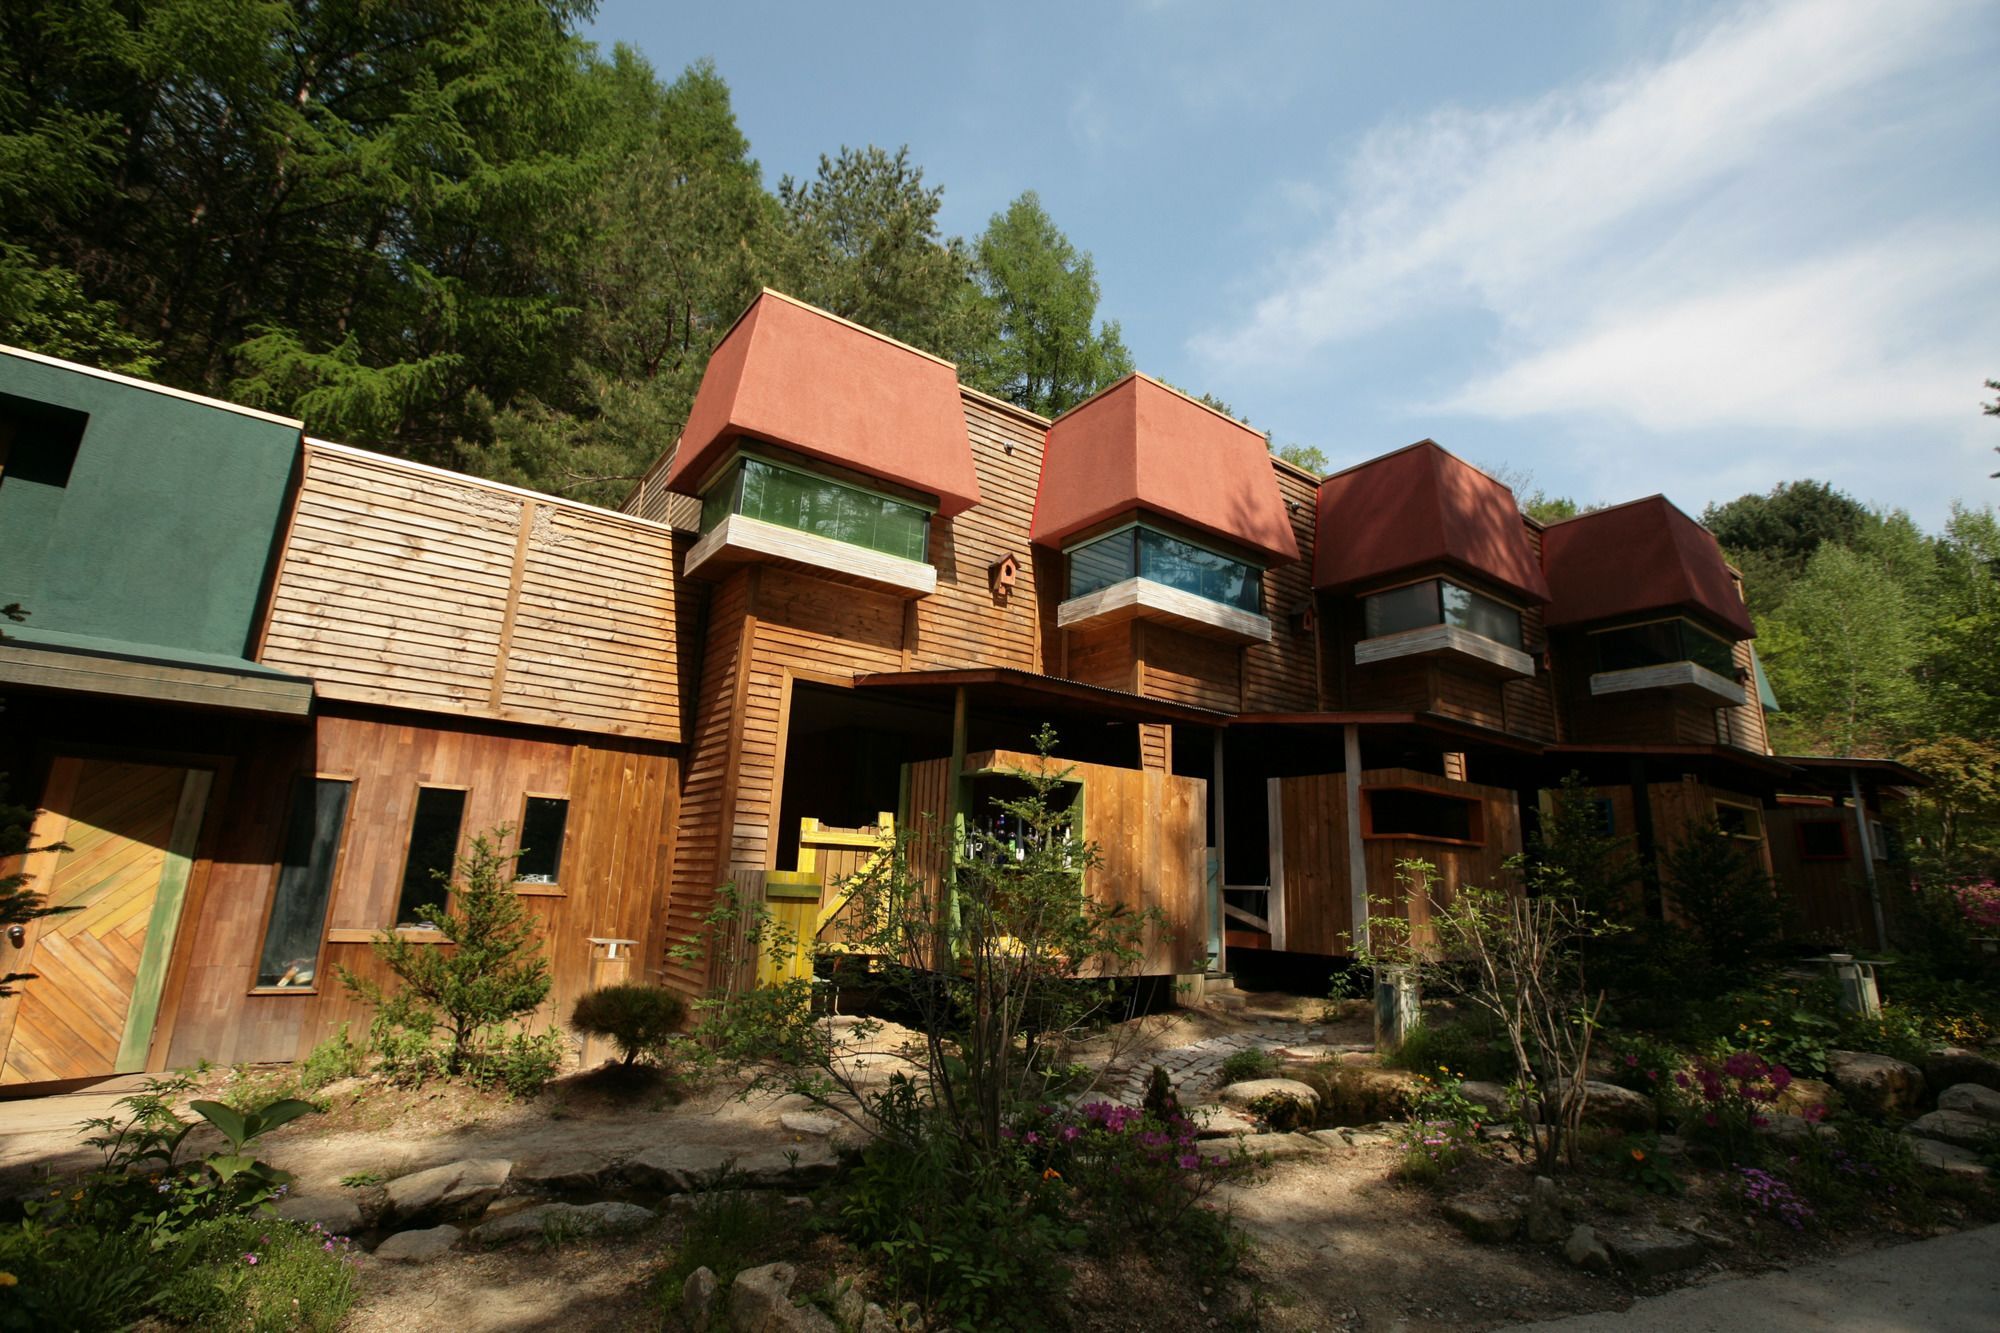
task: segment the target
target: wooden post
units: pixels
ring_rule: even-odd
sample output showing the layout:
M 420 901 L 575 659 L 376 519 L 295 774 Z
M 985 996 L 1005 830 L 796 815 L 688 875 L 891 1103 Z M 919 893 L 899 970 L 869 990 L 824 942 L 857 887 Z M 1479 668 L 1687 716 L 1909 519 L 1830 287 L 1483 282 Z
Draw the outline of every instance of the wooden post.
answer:
M 1224 800 L 1225 747 L 1223 730 L 1219 727 L 1213 730 L 1212 771 L 1209 793 L 1213 817 L 1213 872 L 1210 893 L 1210 930 L 1212 951 L 1215 956 L 1212 966 L 1217 971 L 1227 971 L 1227 933 L 1222 906 L 1223 900 L 1222 887 L 1226 880 L 1226 806 Z
M 1277 777 L 1267 778 L 1268 878 L 1270 887 L 1267 895 L 1266 916 L 1272 951 L 1284 951 L 1286 946 L 1285 893 L 1285 873 L 1283 847 L 1282 779 Z
M 628 981 L 631 955 L 630 950 L 638 944 L 637 940 L 605 937 L 588 937 L 591 948 L 589 978 L 591 991 Z M 590 1068 L 605 1062 L 616 1053 L 616 1046 L 605 1038 L 588 1034 L 584 1039 L 580 1058 L 584 1068 Z
M 1884 912 L 1875 868 L 1871 833 L 1868 825 L 1867 812 L 1858 780 L 1858 772 L 1850 768 L 1850 790 L 1858 836 L 1857 844 L 1861 854 L 1875 930 L 1875 948 L 1886 948 L 1886 933 Z
M 1361 786 L 1361 750 L 1358 724 L 1348 723 L 1343 725 L 1345 810 L 1347 831 L 1347 862 L 1350 888 L 1351 940 L 1356 949 L 1365 946 L 1368 940 L 1368 922 L 1370 910 L 1365 852 L 1362 835 Z

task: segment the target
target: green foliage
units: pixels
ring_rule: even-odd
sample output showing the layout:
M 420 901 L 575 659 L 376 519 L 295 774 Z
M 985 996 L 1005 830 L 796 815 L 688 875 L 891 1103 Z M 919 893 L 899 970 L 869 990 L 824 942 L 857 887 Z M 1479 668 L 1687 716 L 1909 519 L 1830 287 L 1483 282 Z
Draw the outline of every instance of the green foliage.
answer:
M 1426 1019 L 1409 1033 L 1402 1046 L 1388 1057 L 1388 1065 L 1434 1077 L 1455 1076 L 1460 1079 L 1505 1080 L 1515 1072 L 1505 1040 L 1489 1018 L 1482 1014 L 1466 1018 L 1433 1022 Z
M 1753 1052 L 1796 1072 L 1823 1078 L 1827 1069 L 1827 1050 L 1839 1047 L 1840 1025 L 1836 1017 L 1837 997 L 1830 983 L 1805 984 L 1780 976 L 1769 976 L 1690 1007 L 1678 1033 L 1691 1047 L 1716 1047 Z
M 1460 1078 L 1448 1076 L 1433 1077 L 1421 1075 L 1410 1105 L 1411 1120 L 1398 1133 L 1401 1154 L 1391 1174 L 1407 1183 L 1432 1187 L 1479 1154 L 1481 1147 L 1478 1131 L 1487 1113 L 1463 1094 Z
M 1223 1060 L 1216 1075 L 1216 1082 L 1218 1086 L 1269 1078 L 1276 1075 L 1281 1067 L 1276 1057 L 1267 1050 L 1260 1048 L 1252 1048 L 1233 1052 Z
M 974 271 L 985 313 L 998 334 L 963 367 L 969 383 L 1046 417 L 1058 415 L 1133 370 L 1116 321 L 1094 325 L 1100 293 L 1090 253 L 1078 251 L 1054 224 L 1032 190 L 1015 199 L 1004 212 L 995 214 L 973 247 Z
M 1854 541 L 1868 524 L 1871 516 L 1857 501 L 1825 483 L 1807 480 L 1778 484 L 1767 495 L 1745 495 L 1727 503 L 1708 505 L 1700 519 L 1746 571 L 1746 591 L 1776 604 L 1790 580 L 1799 576 L 1823 543 L 1845 545 Z M 1754 582 L 1748 577 L 1754 570 L 1760 577 Z
M 340 977 L 351 993 L 377 1009 L 373 1032 L 390 1072 L 421 1078 L 439 1060 L 446 1075 L 467 1073 L 480 1063 L 494 1029 L 539 1007 L 552 985 L 547 960 L 540 947 L 535 917 L 512 888 L 513 853 L 500 850 L 512 832 L 504 826 L 475 837 L 466 856 L 458 860 L 445 903 L 422 904 L 420 918 L 434 924 L 443 946 L 390 931 L 377 936 L 373 944 L 376 956 L 402 984 L 390 994 L 373 981 L 342 967 Z M 442 1035 L 442 1053 L 433 1052 L 434 1039 Z
M 0 1227 L 0 1271 L 13 1275 L 15 1283 L 0 1301 L 0 1330 L 38 1333 L 58 1329 L 89 1333 L 127 1328 L 159 1292 L 169 1276 L 143 1234 L 81 1225 L 51 1227 L 32 1220 Z
M 364 1052 L 351 1040 L 347 1023 L 342 1023 L 335 1033 L 318 1043 L 305 1058 L 282 1070 L 265 1076 L 244 1078 L 228 1090 L 223 1100 L 232 1108 L 244 1112 L 261 1110 L 277 1101 L 297 1098 L 312 1099 L 313 1095 L 333 1082 L 361 1074 L 364 1063 Z M 322 1102 L 314 1102 L 316 1108 L 323 1111 L 327 1108 Z
M 1886 574 L 1880 562 L 1844 545 L 1826 544 L 1811 557 L 1800 577 L 1789 587 L 1781 610 L 1767 619 L 1759 643 L 1774 690 L 1787 711 L 1786 720 L 1803 740 L 1837 754 L 1884 753 L 1918 726 L 1922 700 L 1915 673 L 1923 651 L 1920 612 L 1904 588 Z
M 686 1003 L 675 993 L 660 987 L 635 984 L 624 984 L 592 990 L 575 1001 L 569 1025 L 582 1033 L 605 1037 L 618 1045 L 624 1064 L 630 1066 L 641 1057 L 664 1058 L 669 1042 L 680 1030 L 687 1017 Z
M 1331 470 L 1331 460 L 1324 450 L 1316 446 L 1296 443 L 1279 446 L 1270 443 L 1270 438 L 1267 434 L 1267 445 L 1276 456 L 1304 470 L 1323 477 Z
M 741 1189 L 726 1175 L 697 1189 L 685 1214 L 680 1244 L 654 1281 L 655 1300 L 669 1310 L 678 1311 L 682 1286 L 695 1269 L 705 1267 L 715 1274 L 723 1292 L 741 1271 L 788 1256 L 798 1241 L 796 1215 L 773 1192 Z
M 1662 878 L 1675 910 L 1701 945 L 1707 966 L 1718 976 L 1741 976 L 1755 964 L 1769 957 L 1777 944 L 1785 919 L 1777 888 L 1747 847 L 1710 821 L 1689 827 L 1681 838 L 1663 850 L 1660 859 Z
M 527 1099 L 538 1095 L 561 1069 L 569 1048 L 562 1034 L 552 1031 L 534 1034 L 518 1030 L 483 1049 L 471 1071 L 473 1080 L 479 1086 L 499 1086 L 516 1098 Z
M 1685 1192 L 1685 1183 L 1659 1151 L 1659 1137 L 1654 1134 L 1632 1134 L 1620 1137 L 1603 1145 L 1595 1155 L 1596 1165 L 1601 1169 L 1616 1175 L 1635 1187 L 1648 1193 L 1663 1196 L 1677 1196 Z

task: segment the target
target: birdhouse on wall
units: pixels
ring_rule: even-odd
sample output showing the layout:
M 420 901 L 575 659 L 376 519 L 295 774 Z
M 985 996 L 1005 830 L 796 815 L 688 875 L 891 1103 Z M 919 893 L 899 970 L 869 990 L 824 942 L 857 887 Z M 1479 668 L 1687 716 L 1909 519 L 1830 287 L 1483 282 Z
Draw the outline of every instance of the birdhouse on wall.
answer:
M 1005 603 L 1010 596 L 1018 576 L 1018 560 L 1014 554 L 1006 553 L 990 564 L 988 568 L 989 587 L 996 602 Z

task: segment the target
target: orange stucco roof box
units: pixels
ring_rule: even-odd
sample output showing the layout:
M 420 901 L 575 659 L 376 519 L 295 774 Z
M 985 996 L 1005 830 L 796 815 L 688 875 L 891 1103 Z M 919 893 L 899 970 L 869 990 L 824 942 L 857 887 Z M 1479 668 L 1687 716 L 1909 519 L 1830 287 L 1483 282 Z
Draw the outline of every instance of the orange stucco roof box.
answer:
M 1545 621 L 1552 627 L 1651 612 L 1688 610 L 1738 639 L 1754 638 L 1754 629 L 1714 535 L 1663 497 L 1657 495 L 1562 521 L 1544 530 L 1543 558 L 1553 596 Z
M 938 498 L 940 513 L 949 518 L 977 504 L 979 492 L 956 371 L 948 362 L 768 289 L 746 311 L 712 353 L 665 484 L 670 491 L 693 495 L 741 436 L 749 436 Z
M 1048 430 L 1030 538 L 1040 545 L 1061 546 L 1068 538 L 1134 510 L 1169 518 L 1277 562 L 1297 560 L 1299 552 L 1262 434 L 1146 376 L 1132 374 L 1055 420 Z
M 1326 478 L 1317 494 L 1314 584 L 1318 589 L 1345 588 L 1397 575 L 1455 568 L 1487 580 L 1532 602 L 1548 602 L 1550 592 L 1512 493 L 1504 484 L 1427 439 Z

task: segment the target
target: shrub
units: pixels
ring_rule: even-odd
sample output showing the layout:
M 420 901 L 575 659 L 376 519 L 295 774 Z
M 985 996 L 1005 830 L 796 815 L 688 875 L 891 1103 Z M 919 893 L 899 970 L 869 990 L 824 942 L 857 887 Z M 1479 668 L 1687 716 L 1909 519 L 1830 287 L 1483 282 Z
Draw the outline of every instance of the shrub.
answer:
M 1215 1081 L 1217 1086 L 1253 1081 L 1273 1077 L 1280 1070 L 1280 1062 L 1268 1051 L 1258 1047 L 1232 1052 L 1220 1065 Z
M 1743 845 L 1711 821 L 1691 828 L 1661 854 L 1661 871 L 1675 907 L 1702 946 L 1707 964 L 1720 976 L 1737 975 L 1772 953 L 1784 925 L 1784 909 L 1774 883 Z
M 471 1072 L 472 1082 L 481 1087 L 501 1086 L 512 1096 L 524 1099 L 538 1095 L 560 1070 L 568 1050 L 568 1044 L 559 1032 L 549 1031 L 532 1035 L 524 1031 L 515 1031 L 503 1042 L 489 1046 L 481 1051 Z
M 438 1033 L 443 1036 L 443 1072 L 457 1076 L 476 1064 L 486 1035 L 510 1020 L 534 1011 L 545 1000 L 551 985 L 548 963 L 538 946 L 536 918 L 512 887 L 511 868 L 517 854 L 499 851 L 512 832 L 503 826 L 475 838 L 467 856 L 457 861 L 447 903 L 423 905 L 420 915 L 434 924 L 449 948 L 389 931 L 377 936 L 372 945 L 377 958 L 403 983 L 394 994 L 386 994 L 378 984 L 343 967 L 339 975 L 350 992 L 376 1008 L 376 1028 L 400 1029 L 422 1037 L 414 1046 L 393 1037 L 383 1055 L 408 1073 L 429 1064 Z
M 1479 1018 L 1424 1022 L 1410 1032 L 1402 1046 L 1387 1058 L 1389 1066 L 1429 1075 L 1448 1073 L 1464 1079 L 1503 1080 L 1512 1074 L 1512 1061 L 1490 1020 Z
M 678 995 L 664 988 L 637 984 L 623 984 L 601 988 L 583 995 L 576 1002 L 570 1018 L 571 1027 L 586 1034 L 603 1037 L 615 1043 L 627 1067 L 643 1056 L 661 1057 L 686 1018 L 686 1005 Z
M 1411 1098 L 1411 1121 L 1399 1133 L 1402 1154 L 1393 1172 L 1397 1178 L 1413 1184 L 1433 1185 L 1477 1155 L 1480 1149 L 1478 1132 L 1486 1112 L 1464 1096 L 1459 1078 L 1422 1076 Z
M 1759 1161 L 1759 1144 L 1755 1132 L 1769 1124 L 1767 1110 L 1793 1081 L 1785 1065 L 1773 1065 L 1751 1051 L 1735 1051 L 1723 1059 L 1704 1058 L 1673 1078 L 1687 1109 L 1680 1119 L 1680 1130 L 1691 1144 L 1710 1153 L 1725 1166 Z

